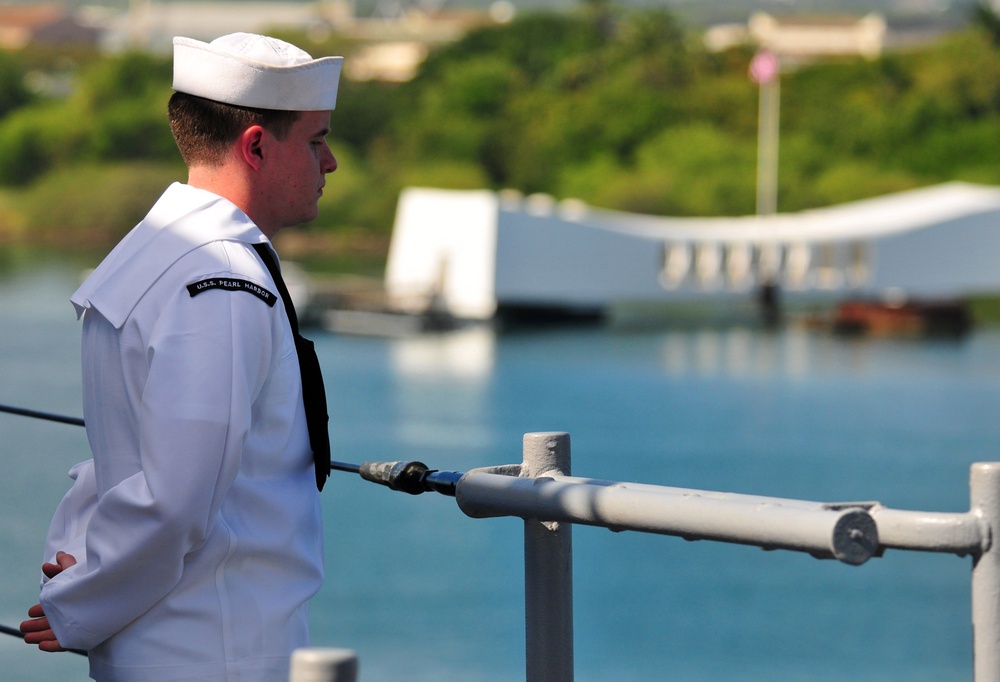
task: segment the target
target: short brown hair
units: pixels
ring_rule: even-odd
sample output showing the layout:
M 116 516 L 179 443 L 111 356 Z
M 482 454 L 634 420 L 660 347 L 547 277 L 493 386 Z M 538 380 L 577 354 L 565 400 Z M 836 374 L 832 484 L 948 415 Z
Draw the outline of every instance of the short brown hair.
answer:
M 219 165 L 229 147 L 245 129 L 258 124 L 282 140 L 300 116 L 300 112 L 260 109 L 222 103 L 175 91 L 168 104 L 168 118 L 175 141 L 185 162 L 189 167 L 193 165 Z

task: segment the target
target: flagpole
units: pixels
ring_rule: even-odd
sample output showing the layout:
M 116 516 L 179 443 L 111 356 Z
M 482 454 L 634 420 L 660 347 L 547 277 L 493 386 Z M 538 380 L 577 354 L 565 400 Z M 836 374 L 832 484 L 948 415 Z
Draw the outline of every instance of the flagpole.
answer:
M 760 84 L 760 108 L 758 154 L 757 215 L 769 215 L 777 212 L 778 172 L 779 106 L 780 98 L 780 82 L 777 78 L 772 81 Z
M 754 57 L 750 67 L 750 75 L 759 85 L 758 155 L 757 174 L 757 215 L 769 215 L 777 212 L 778 170 L 778 150 L 780 107 L 780 81 L 779 74 L 780 66 L 777 55 L 767 50 L 761 50 Z
M 750 64 L 749 75 L 759 86 L 758 149 L 756 211 L 758 217 L 777 213 L 779 120 L 780 98 L 780 61 L 776 54 L 763 48 L 756 53 Z M 773 242 L 763 241 L 758 244 L 759 254 L 758 259 L 759 302 L 764 323 L 769 326 L 775 326 L 780 320 L 780 306 L 778 302 L 778 284 L 781 265 L 780 247 Z

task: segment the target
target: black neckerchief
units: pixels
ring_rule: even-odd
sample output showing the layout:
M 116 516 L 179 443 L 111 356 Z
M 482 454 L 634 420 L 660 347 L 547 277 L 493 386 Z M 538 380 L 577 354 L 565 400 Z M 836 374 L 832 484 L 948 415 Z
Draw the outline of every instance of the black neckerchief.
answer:
M 270 273 L 277 287 L 290 323 L 300 366 L 303 399 L 304 403 L 311 449 L 314 457 L 317 488 L 321 491 L 330 473 L 330 447 L 328 427 L 329 420 L 324 386 L 319 362 L 315 351 L 313 342 L 300 335 L 297 316 L 274 255 L 266 244 L 252 244 Z

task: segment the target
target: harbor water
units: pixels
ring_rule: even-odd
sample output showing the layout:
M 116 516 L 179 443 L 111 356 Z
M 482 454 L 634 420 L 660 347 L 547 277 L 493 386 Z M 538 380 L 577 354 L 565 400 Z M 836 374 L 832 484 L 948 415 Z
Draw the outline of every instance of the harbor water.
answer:
M 769 332 L 744 328 L 625 331 L 595 327 L 512 331 L 498 334 L 484 327 L 402 339 L 347 337 L 313 331 L 328 386 L 334 459 L 346 461 L 418 459 L 434 469 L 453 470 L 520 462 L 522 434 L 539 431 L 570 432 L 574 475 L 828 502 L 877 500 L 892 508 L 966 512 L 970 464 L 1000 459 L 1000 331 L 982 328 L 959 340 L 846 339 L 795 328 Z M 970 558 L 892 551 L 857 568 L 802 554 L 578 526 L 574 529 L 575 675 L 580 682 L 669 680 L 934 681 L 971 679 Z M 363 681 L 497 682 L 524 678 L 522 523 L 515 519 L 474 520 L 462 515 L 451 497 L 395 493 L 345 473 L 335 473 L 325 491 L 327 581 L 311 607 L 314 644 L 356 649 Z M 29 266 L 0 265 L 0 403 L 80 416 L 79 326 L 68 298 L 79 282 L 79 270 L 45 262 Z M 83 428 L 0 414 L 0 624 L 16 626 L 36 599 L 42 541 L 52 510 L 68 485 L 67 469 L 89 455 Z M 45 655 L 9 636 L 0 640 L 2 680 L 87 680 L 86 660 L 71 654 Z

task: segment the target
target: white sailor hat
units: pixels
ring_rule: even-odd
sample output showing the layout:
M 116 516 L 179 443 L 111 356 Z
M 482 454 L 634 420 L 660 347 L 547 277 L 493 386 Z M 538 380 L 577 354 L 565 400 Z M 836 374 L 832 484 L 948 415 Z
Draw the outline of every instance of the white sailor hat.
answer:
M 225 103 L 263 109 L 297 111 L 334 110 L 343 58 L 338 56 L 314 59 L 307 53 L 291 44 L 274 38 L 248 33 L 234 33 L 216 39 L 209 43 L 182 37 L 173 38 L 174 55 L 173 90 Z

